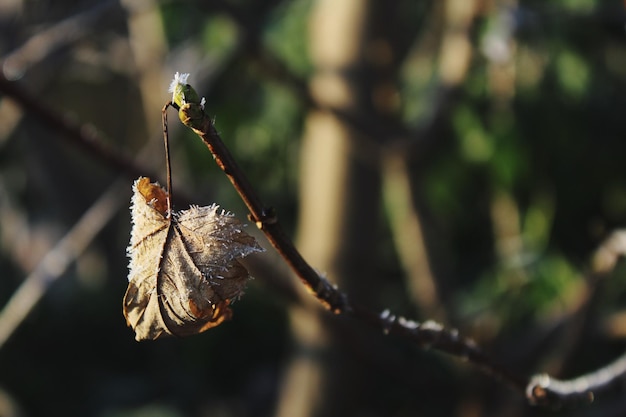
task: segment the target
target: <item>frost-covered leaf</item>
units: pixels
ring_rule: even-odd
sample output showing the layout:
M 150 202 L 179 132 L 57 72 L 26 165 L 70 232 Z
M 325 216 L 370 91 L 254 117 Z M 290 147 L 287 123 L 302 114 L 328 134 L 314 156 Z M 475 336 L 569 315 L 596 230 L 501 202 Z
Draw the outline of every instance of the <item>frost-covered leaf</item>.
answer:
M 131 214 L 133 224 L 130 243 L 127 251 L 130 258 L 129 269 L 129 285 L 124 299 L 123 310 L 128 325 L 135 330 L 137 340 L 156 339 L 165 335 L 184 336 L 199 333 L 216 326 L 232 315 L 229 304 L 241 294 L 249 277 L 247 270 L 237 260 L 255 252 L 263 251 L 254 238 L 243 231 L 244 225 L 231 214 L 219 209 L 217 205 L 202 207 L 193 206 L 189 209 L 174 213 L 168 219 L 167 212 L 167 195 L 164 189 L 144 177 L 134 181 Z

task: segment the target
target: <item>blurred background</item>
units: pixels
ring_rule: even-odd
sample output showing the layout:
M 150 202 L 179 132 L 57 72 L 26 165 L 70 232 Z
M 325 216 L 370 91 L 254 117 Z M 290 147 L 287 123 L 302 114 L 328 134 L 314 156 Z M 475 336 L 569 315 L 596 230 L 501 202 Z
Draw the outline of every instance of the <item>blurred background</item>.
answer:
M 419 320 L 434 319 L 473 338 L 499 363 L 524 377 L 543 371 L 567 379 L 611 362 L 624 352 L 626 333 L 626 268 L 616 259 L 626 251 L 625 237 L 618 230 L 626 224 L 626 5 L 618 0 L 437 0 L 432 1 L 318 0 L 136 0 L 3 0 L 0 4 L 0 402 L 0 416 L 416 416 L 521 416 L 540 415 L 617 416 L 626 413 L 623 383 L 597 396 L 593 405 L 572 410 L 545 411 L 527 405 L 523 395 L 457 358 L 418 348 L 345 317 L 331 317 L 308 295 L 252 224 L 248 229 L 268 251 L 247 261 L 253 277 L 245 296 L 234 305 L 234 319 L 196 337 L 137 343 L 120 310 L 126 286 L 131 184 L 140 174 L 165 183 L 160 109 L 170 98 L 166 90 L 175 71 L 192 73 L 189 81 L 203 97 L 221 135 L 266 204 L 274 207 L 282 224 L 312 266 L 361 304 Z M 216 202 L 245 220 L 246 209 L 197 136 L 181 127 L 174 111 L 169 113 L 176 209 Z

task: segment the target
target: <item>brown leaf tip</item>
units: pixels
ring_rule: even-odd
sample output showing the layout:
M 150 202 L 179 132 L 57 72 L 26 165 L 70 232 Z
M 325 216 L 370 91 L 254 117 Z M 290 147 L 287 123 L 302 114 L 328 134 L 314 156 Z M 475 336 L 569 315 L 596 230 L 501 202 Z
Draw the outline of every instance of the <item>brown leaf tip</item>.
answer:
M 165 216 L 167 215 L 167 192 L 157 183 L 151 183 L 149 178 L 145 177 L 141 177 L 135 181 L 133 188 L 134 191 L 139 193 L 145 200 L 147 204 Z

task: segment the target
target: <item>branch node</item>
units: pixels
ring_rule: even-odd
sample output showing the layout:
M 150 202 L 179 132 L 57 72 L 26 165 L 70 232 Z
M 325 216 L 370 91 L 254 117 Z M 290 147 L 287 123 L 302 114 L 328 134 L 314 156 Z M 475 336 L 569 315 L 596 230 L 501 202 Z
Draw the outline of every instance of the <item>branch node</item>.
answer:
M 264 230 L 265 226 L 269 225 L 278 224 L 278 219 L 275 210 L 272 206 L 267 208 L 263 208 L 261 214 L 260 218 L 255 218 L 253 214 L 251 213 L 248 214 L 248 219 L 256 225 L 259 230 Z
M 351 311 L 351 309 L 346 295 L 337 289 L 337 287 L 329 282 L 325 277 L 318 273 L 317 275 L 319 280 L 315 288 L 311 287 L 308 284 L 307 287 L 324 306 L 328 310 L 334 314 L 342 314 Z
M 392 314 L 390 310 L 386 309 L 381 312 L 380 316 L 381 322 L 381 326 L 384 334 L 387 335 L 389 334 L 393 326 L 396 322 L 396 316 Z M 399 325 L 403 325 L 402 321 Z

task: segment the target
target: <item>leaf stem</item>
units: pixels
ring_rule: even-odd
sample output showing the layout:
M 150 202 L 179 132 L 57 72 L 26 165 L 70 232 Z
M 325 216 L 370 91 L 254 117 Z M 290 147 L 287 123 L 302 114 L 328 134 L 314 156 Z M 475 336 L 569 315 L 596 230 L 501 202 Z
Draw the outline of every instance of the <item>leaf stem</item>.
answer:
M 169 147 L 169 138 L 168 129 L 167 114 L 167 110 L 169 106 L 175 107 L 171 100 L 164 105 L 162 109 L 162 121 L 164 140 L 166 167 L 167 196 L 166 194 L 167 208 L 167 213 L 166 218 L 169 219 L 172 213 L 172 188 L 171 169 Z

